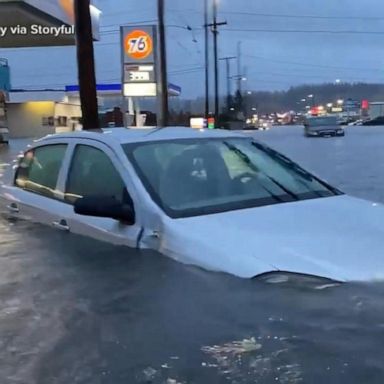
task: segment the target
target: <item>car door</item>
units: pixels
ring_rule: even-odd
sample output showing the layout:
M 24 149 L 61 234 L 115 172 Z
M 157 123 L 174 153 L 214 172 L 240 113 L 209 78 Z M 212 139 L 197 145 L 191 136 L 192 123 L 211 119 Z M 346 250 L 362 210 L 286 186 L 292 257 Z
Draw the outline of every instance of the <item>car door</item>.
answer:
M 55 219 L 59 213 L 63 211 L 65 205 L 62 199 L 62 195 L 57 187 L 68 153 L 69 146 L 67 142 L 53 141 L 47 141 L 26 151 L 19 161 L 12 185 L 2 185 L 1 199 L 6 210 L 11 217 L 29 220 L 55 226 L 59 226 Z
M 129 181 L 128 175 L 112 148 L 101 142 L 94 140 L 78 139 L 72 149 L 71 158 L 60 188 L 64 193 L 65 209 L 56 217 L 56 221 L 61 222 L 67 226 L 69 231 L 101 240 L 136 248 L 138 244 L 138 239 L 142 230 L 140 224 L 140 215 L 136 204 L 132 200 L 130 192 L 132 185 Z M 74 213 L 74 204 L 77 199 L 86 196 L 112 196 L 121 201 L 125 199 L 133 204 L 136 214 L 136 219 L 134 225 L 128 225 L 113 219 L 85 216 Z

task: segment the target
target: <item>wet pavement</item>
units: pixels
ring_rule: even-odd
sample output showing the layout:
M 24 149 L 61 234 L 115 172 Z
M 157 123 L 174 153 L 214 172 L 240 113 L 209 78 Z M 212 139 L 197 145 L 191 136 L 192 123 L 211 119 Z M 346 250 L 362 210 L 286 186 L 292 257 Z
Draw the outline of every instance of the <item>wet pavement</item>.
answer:
M 384 284 L 347 284 L 333 289 L 315 290 L 311 288 L 274 285 L 209 272 L 183 265 L 150 252 L 133 254 L 127 248 L 113 246 L 26 222 L 11 222 L 0 218 L 0 384 L 46 384 L 211 383 L 382 383 L 384 379 L 384 364 L 382 357 L 384 350 Z M 305 139 L 298 127 L 281 127 L 265 132 L 255 132 L 254 136 L 286 154 L 348 193 L 384 203 L 384 127 L 350 127 L 345 138 Z M 8 150 L 0 149 L 0 163 L 8 163 L 11 157 Z M 12 142 L 11 150 L 14 155 L 26 142 Z

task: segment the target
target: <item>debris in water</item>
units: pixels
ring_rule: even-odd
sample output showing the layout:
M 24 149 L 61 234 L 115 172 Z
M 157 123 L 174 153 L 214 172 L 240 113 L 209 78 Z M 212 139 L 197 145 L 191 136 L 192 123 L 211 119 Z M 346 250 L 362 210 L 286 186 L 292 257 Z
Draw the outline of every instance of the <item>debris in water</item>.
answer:
M 169 378 L 168 378 L 166 382 L 166 384 L 182 384 L 182 383 L 177 381 L 177 380 Z
M 215 355 L 227 354 L 231 354 L 235 355 L 240 354 L 251 352 L 258 350 L 263 346 L 257 343 L 254 337 L 249 339 L 245 339 L 241 341 L 236 341 L 229 343 L 227 343 L 221 346 L 216 345 L 212 346 L 206 346 L 202 348 L 203 352 Z
M 148 367 L 142 371 L 144 375 L 146 380 L 152 380 L 155 376 L 157 373 L 157 372 L 154 368 L 150 367 Z

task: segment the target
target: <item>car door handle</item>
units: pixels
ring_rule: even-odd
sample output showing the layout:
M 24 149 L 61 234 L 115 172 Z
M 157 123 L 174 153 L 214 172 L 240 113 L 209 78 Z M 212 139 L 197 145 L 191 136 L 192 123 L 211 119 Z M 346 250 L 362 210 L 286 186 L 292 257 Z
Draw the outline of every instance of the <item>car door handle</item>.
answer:
M 16 203 L 12 203 L 5 208 L 7 208 L 9 212 L 14 213 L 19 213 L 19 208 L 17 204 Z
M 62 220 L 58 221 L 54 221 L 52 224 L 54 228 L 64 231 L 69 231 L 70 229 L 70 227 L 68 225 L 66 220 Z

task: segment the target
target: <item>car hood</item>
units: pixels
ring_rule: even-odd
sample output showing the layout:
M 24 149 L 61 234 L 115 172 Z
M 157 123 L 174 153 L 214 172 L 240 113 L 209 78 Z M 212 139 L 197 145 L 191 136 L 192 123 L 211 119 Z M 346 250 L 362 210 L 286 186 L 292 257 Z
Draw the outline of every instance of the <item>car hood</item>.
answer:
M 165 225 L 162 251 L 170 256 L 182 261 L 213 270 L 225 272 L 247 278 L 274 271 L 283 271 L 314 275 L 341 281 L 367 281 L 384 279 L 384 207 L 383 205 L 343 195 L 332 197 L 301 201 L 188 218 L 171 220 Z

